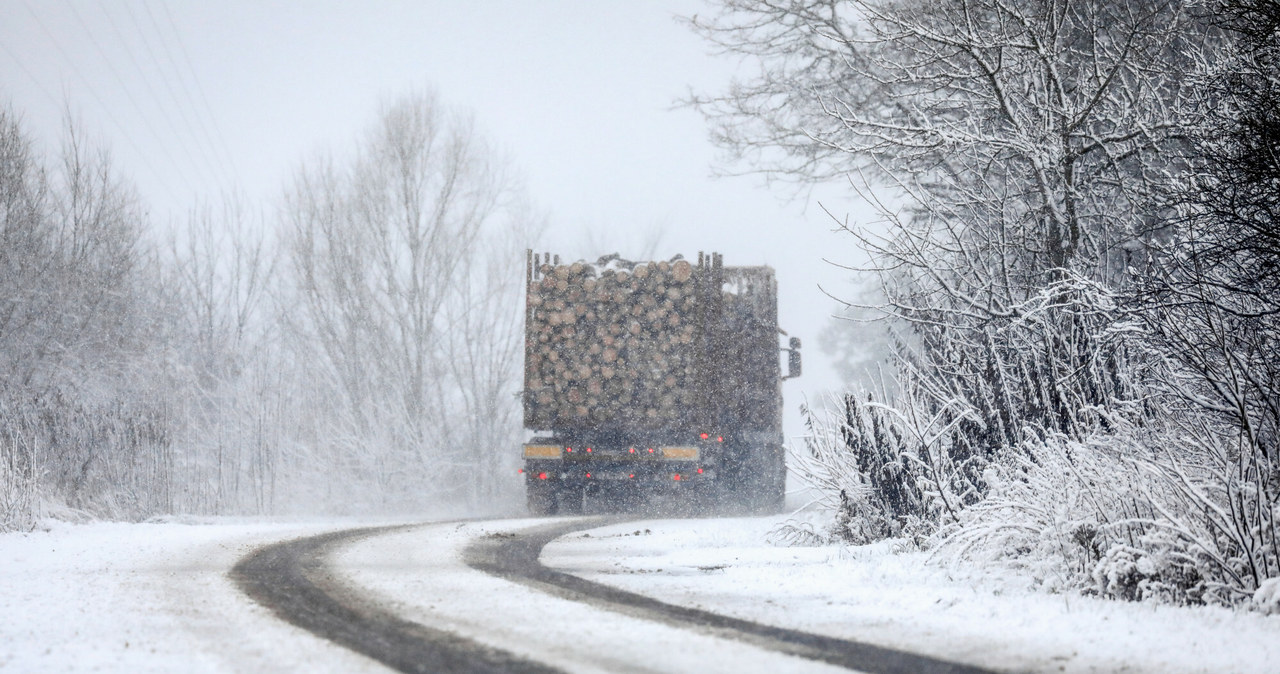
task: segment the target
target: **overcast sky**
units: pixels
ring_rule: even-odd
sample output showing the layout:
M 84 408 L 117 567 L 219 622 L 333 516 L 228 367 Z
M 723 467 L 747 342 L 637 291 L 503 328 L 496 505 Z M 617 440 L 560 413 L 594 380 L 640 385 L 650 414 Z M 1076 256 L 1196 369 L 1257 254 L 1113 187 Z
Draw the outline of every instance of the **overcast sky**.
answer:
M 738 64 L 717 56 L 674 17 L 705 9 L 697 1 L 383 2 L 215 2 L 0 0 L 0 100 L 13 106 L 46 150 L 55 147 L 66 107 L 98 139 L 110 147 L 120 170 L 135 181 L 159 228 L 179 217 L 194 203 L 234 189 L 272 209 L 292 168 L 321 150 L 345 147 L 374 120 L 380 102 L 416 89 L 433 88 L 446 103 L 472 112 L 483 135 L 505 150 L 552 224 L 546 247 L 570 255 L 593 256 L 630 248 L 660 232 L 662 256 L 719 250 L 728 264 L 770 264 L 778 270 L 782 327 L 806 340 L 807 373 L 801 385 L 787 384 L 788 408 L 795 409 L 801 388 L 810 394 L 836 385 L 817 348 L 816 336 L 835 307 L 817 286 L 841 292 L 848 276 L 822 260 L 856 261 L 849 238 L 836 235 L 816 202 L 786 199 L 790 190 L 770 191 L 759 177 L 712 178 L 716 157 L 701 116 L 675 103 L 690 90 L 715 91 L 726 85 Z M 844 200 L 844 192 L 835 186 L 815 193 L 831 208 L 864 217 L 866 208 Z M 799 431 L 789 413 L 788 433 Z

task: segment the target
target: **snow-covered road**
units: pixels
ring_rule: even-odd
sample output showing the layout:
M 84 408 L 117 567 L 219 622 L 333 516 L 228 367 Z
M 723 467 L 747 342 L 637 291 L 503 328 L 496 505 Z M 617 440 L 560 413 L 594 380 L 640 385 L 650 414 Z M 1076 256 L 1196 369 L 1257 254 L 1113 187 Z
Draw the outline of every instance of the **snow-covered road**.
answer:
M 462 560 L 464 549 L 478 537 L 505 535 L 545 524 L 542 520 L 511 520 L 486 523 L 442 525 L 412 529 L 368 539 L 335 554 L 332 565 L 350 584 L 364 589 L 407 619 L 445 629 L 479 643 L 511 652 L 528 660 L 544 662 L 572 672 L 644 672 L 845 671 L 699 631 L 693 631 L 556 596 L 476 571 Z
M 788 628 L 916 650 L 941 658 L 1018 671 L 1269 672 L 1280 659 L 1280 618 L 1205 608 L 1156 607 L 1030 592 L 1031 578 L 968 574 L 927 564 L 921 554 L 895 551 L 890 544 L 856 549 L 770 547 L 765 541 L 777 518 L 655 521 L 606 526 L 554 540 L 543 552 L 543 564 L 664 601 Z M 0 537 L 0 671 L 386 671 L 377 663 L 281 621 L 238 591 L 227 572 L 237 561 L 263 544 L 355 526 L 362 523 L 250 523 L 223 521 L 200 523 L 54 525 L 51 530 Z M 414 526 L 338 548 L 328 559 L 333 579 L 395 614 L 570 671 L 837 671 L 831 667 L 718 636 L 708 630 L 689 630 L 557 596 L 477 571 L 462 561 L 463 551 L 475 542 L 547 524 L 545 519 Z

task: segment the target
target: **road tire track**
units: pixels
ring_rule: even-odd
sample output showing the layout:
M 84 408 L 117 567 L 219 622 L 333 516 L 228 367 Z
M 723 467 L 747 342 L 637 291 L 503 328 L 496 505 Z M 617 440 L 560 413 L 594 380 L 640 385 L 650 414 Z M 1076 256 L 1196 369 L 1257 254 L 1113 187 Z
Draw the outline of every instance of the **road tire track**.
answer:
M 237 563 L 228 574 L 242 591 L 286 621 L 402 672 L 519 673 L 538 674 L 562 671 L 471 640 L 449 632 L 402 619 L 382 608 L 340 583 L 324 564 L 325 558 L 338 547 L 372 536 L 413 528 L 409 525 L 347 530 L 283 542 L 260 548 Z
M 580 530 L 597 527 L 616 520 L 587 520 L 575 519 L 512 534 L 495 534 L 475 540 L 464 552 L 464 560 L 472 568 L 568 599 L 585 602 L 598 607 L 742 642 L 799 657 L 875 674 L 988 674 L 989 670 L 862 642 L 825 636 L 763 624 L 688 607 L 671 604 L 545 567 L 538 561 L 543 547 L 555 538 Z
M 511 672 L 537 674 L 562 670 L 446 631 L 403 619 L 342 582 L 326 565 L 326 558 L 338 548 L 372 536 L 403 531 L 421 524 L 346 530 L 272 544 L 256 550 L 236 564 L 228 575 L 243 592 L 284 620 L 401 672 Z M 986 674 L 989 670 L 871 644 L 792 630 L 669 603 L 545 567 L 538 561 L 543 547 L 557 537 L 621 520 L 614 518 L 574 518 L 514 533 L 496 532 L 476 539 L 464 549 L 464 561 L 471 568 L 561 597 L 616 612 L 823 663 L 876 674 Z

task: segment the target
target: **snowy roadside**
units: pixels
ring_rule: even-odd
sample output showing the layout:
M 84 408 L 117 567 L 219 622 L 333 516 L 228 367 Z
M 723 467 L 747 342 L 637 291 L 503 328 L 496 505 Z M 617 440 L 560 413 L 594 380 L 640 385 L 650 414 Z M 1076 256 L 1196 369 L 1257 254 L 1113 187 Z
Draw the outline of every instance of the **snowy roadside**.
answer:
M 1280 617 L 1236 612 L 1211 607 L 1181 608 L 1119 602 L 1030 591 L 1030 578 L 929 565 L 923 553 L 897 551 L 892 543 L 852 548 L 773 547 L 765 543 L 769 531 L 785 517 L 759 518 L 667 520 L 609 526 L 557 539 L 543 549 L 542 562 L 550 567 L 675 604 L 684 604 L 758 622 L 915 651 L 940 658 L 1016 671 L 1113 672 L 1274 672 L 1280 659 Z
M 554 540 L 542 553 L 545 565 L 667 601 L 770 624 L 906 649 L 942 658 L 1011 670 L 1086 672 L 1266 672 L 1280 662 L 1280 618 L 1218 609 L 1158 607 L 1031 592 L 1029 579 L 944 569 L 927 563 L 921 553 L 895 551 L 891 544 L 854 548 L 786 548 L 767 545 L 767 535 L 781 517 L 651 521 L 604 527 Z M 218 520 L 202 523 L 52 525 L 52 530 L 0 537 L 0 671 L 381 671 L 376 663 L 283 622 L 242 595 L 225 574 L 236 561 L 261 544 L 368 523 L 363 522 L 259 523 Z M 552 596 L 470 569 L 460 559 L 461 551 L 474 540 L 543 524 L 546 520 L 516 520 L 426 525 L 364 540 L 336 551 L 330 562 L 344 582 L 364 588 L 398 614 L 574 671 L 824 671 L 832 668 L 693 631 L 684 630 Z
M 225 575 L 239 558 L 264 543 L 356 525 L 352 523 L 250 523 L 219 519 L 199 524 L 167 523 L 141 524 L 99 523 L 79 525 L 52 523 L 48 531 L 0 534 L 0 630 L 0 670 L 20 672 L 87 671 L 225 672 L 268 671 L 355 672 L 384 670 L 374 662 L 281 621 L 240 593 Z

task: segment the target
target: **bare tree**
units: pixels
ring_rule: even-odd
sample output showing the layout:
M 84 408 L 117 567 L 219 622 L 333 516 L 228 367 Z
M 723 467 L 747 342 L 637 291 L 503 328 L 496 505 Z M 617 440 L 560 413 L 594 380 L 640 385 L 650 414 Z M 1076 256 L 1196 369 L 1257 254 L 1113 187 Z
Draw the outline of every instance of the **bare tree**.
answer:
M 445 416 L 439 434 L 448 461 L 473 472 L 473 477 L 460 483 L 469 502 L 494 505 L 510 501 L 521 485 L 514 479 L 519 462 L 517 453 L 503 449 L 519 446 L 523 430 L 518 386 L 523 377 L 524 335 L 523 275 L 511 273 L 518 268 L 529 245 L 540 235 L 541 223 L 528 203 L 515 203 L 507 206 L 515 216 L 483 233 L 479 243 L 485 253 L 467 256 L 459 269 L 456 288 L 444 305 L 444 323 L 450 327 L 443 334 L 441 357 L 446 364 L 448 376 L 436 380 L 436 407 L 453 411 Z
M 0 464 L 0 531 L 30 524 L 37 497 L 41 458 L 36 455 L 38 444 L 28 437 L 31 423 L 17 423 L 19 415 L 26 416 L 19 408 L 19 387 L 32 376 L 35 330 L 44 308 L 40 292 L 52 253 L 46 213 L 47 187 L 43 171 L 13 112 L 4 109 L 0 114 L 0 282 L 0 365 L 4 374 L 4 439 L 2 460 Z
M 176 315 L 174 346 L 186 368 L 179 375 L 183 454 L 178 477 L 187 487 L 179 507 L 201 512 L 270 512 L 274 506 L 275 478 L 279 465 L 279 432 L 283 422 L 277 400 L 288 392 L 266 381 L 278 381 L 282 363 L 276 357 L 274 319 L 267 295 L 274 280 L 276 256 L 267 239 L 267 224 L 239 197 L 229 194 L 217 208 L 207 204 L 193 209 L 183 230 L 170 240 L 171 285 Z
M 298 301 L 292 327 L 316 350 L 318 382 L 340 395 L 338 451 L 356 460 L 351 471 L 376 484 L 384 498 L 446 492 L 476 480 L 475 469 L 487 466 L 484 457 L 510 436 L 482 437 L 459 430 L 481 419 L 505 419 L 500 409 L 515 402 L 496 399 L 497 391 L 514 383 L 510 359 L 519 339 L 509 322 L 513 286 L 502 280 L 502 262 L 488 259 L 490 245 L 507 243 L 498 232 L 524 216 L 515 188 L 494 151 L 478 137 L 469 118 L 447 111 L 432 95 L 414 95 L 386 107 L 349 164 L 327 158 L 299 171 L 288 193 L 286 214 L 289 253 Z M 514 257 L 504 263 L 515 270 Z

